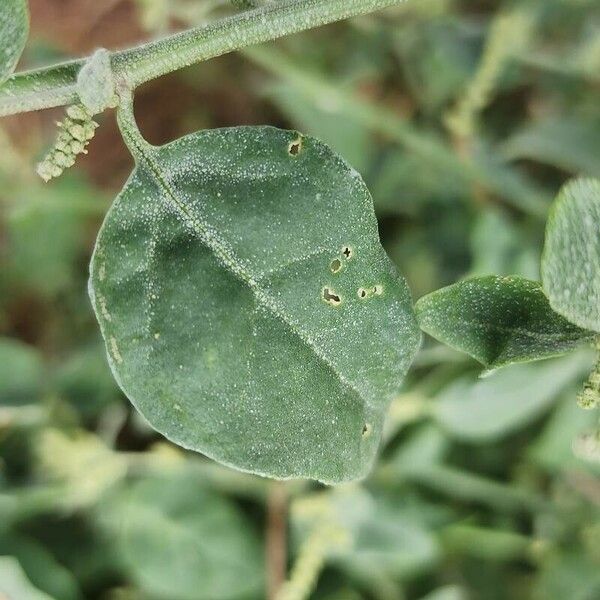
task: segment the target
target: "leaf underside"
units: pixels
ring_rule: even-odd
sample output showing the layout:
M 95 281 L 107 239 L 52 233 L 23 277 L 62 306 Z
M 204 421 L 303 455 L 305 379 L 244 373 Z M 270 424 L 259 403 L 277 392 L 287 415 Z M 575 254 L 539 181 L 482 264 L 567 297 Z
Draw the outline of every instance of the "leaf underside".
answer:
M 98 238 L 91 266 L 90 294 L 106 343 L 111 367 L 123 390 L 154 428 L 173 441 L 236 468 L 278 478 L 306 477 L 332 483 L 364 477 L 375 458 L 384 416 L 421 342 L 407 286 L 380 246 L 371 197 L 359 175 L 318 140 L 268 127 L 242 127 L 201 132 L 148 152 L 109 212 Z
M 552 209 L 547 223 L 545 244 L 542 260 L 542 277 L 544 288 L 553 309 L 575 324 L 600 333 L 600 181 L 592 179 L 578 179 L 567 184 L 561 191 Z
M 28 36 L 29 26 L 29 14 L 26 0 L 3 0 L 0 4 L 0 85 L 5 81 L 15 68 L 24 48 Z
M 416 306 L 417 316 L 422 329 L 440 341 L 472 356 L 488 368 L 492 369 L 513 363 L 532 361 L 562 354 L 593 338 L 593 333 L 580 329 L 553 311 L 539 283 L 519 277 L 482 276 L 465 280 L 432 293 L 419 300 Z

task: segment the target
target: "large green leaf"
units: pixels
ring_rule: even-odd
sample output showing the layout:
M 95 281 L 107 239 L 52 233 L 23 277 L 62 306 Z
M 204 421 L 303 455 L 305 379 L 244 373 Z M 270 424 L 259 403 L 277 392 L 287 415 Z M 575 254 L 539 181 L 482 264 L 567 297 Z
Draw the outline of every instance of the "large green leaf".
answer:
M 307 477 L 333 483 L 365 476 L 377 452 L 385 410 L 398 389 L 421 340 L 407 287 L 380 245 L 371 197 L 359 175 L 326 146 L 312 138 L 268 127 L 241 128 L 200 132 L 159 148 L 147 148 L 130 180 L 111 209 L 99 235 L 91 267 L 90 292 L 115 375 L 128 397 L 156 429 L 177 443 L 240 469 L 281 478 Z
M 554 204 L 547 223 L 545 244 L 542 260 L 542 276 L 544 289 L 554 310 L 581 327 L 600 332 L 600 181 L 591 179 L 578 179 L 569 183 L 563 188 Z
M 231 600 L 263 597 L 263 549 L 252 526 L 230 501 L 209 491 L 190 472 L 166 477 L 142 479 L 116 492 L 102 503 L 97 516 L 100 527 L 113 542 L 124 570 L 150 598 L 170 600 Z
M 14 70 L 23 50 L 28 36 L 29 26 L 29 15 L 28 11 L 27 0 L 3 0 L 0 4 L 0 86 Z
M 539 283 L 518 277 L 483 276 L 466 280 L 439 290 L 420 299 L 415 307 L 421 328 L 432 336 L 450 346 L 467 353 L 491 369 L 512 363 L 532 361 L 562 354 L 571 350 L 584 341 L 593 339 L 594 334 L 577 327 L 553 311 Z

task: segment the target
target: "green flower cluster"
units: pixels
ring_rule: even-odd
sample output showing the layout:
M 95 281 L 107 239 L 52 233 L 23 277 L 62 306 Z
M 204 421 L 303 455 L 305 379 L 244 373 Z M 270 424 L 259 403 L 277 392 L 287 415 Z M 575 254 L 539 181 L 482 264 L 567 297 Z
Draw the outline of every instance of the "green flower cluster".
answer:
M 600 403 L 600 357 L 594 369 L 587 380 L 578 396 L 578 402 L 580 406 L 585 409 L 595 409 Z
M 67 117 L 61 122 L 57 123 L 60 130 L 56 143 L 37 168 L 37 172 L 44 181 L 48 181 L 61 175 L 66 168 L 72 167 L 78 155 L 87 153 L 86 147 L 94 136 L 98 124 L 93 120 L 90 112 L 82 105 L 72 105 L 67 110 Z

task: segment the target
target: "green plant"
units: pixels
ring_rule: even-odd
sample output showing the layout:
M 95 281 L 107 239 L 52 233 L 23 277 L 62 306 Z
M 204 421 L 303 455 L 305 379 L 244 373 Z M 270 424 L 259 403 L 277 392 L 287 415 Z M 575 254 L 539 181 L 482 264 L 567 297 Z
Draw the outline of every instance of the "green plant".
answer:
M 133 93 L 142 83 L 202 60 L 295 32 L 390 6 L 395 0 L 282 0 L 117 54 L 101 49 L 88 58 L 9 77 L 0 88 L 0 116 L 65 105 L 69 106 L 55 146 L 37 168 L 46 182 L 60 175 L 85 151 L 98 126 L 93 117 L 109 108 L 116 108 L 120 130 L 137 166 L 105 219 L 93 255 L 89 289 L 115 378 L 132 402 L 158 431 L 181 446 L 201 452 L 237 469 L 283 479 L 302 477 L 333 483 L 364 477 L 373 464 L 382 434 L 385 413 L 419 348 L 421 336 L 408 289 L 379 244 L 371 197 L 359 175 L 330 148 L 310 136 L 264 127 L 244 127 L 201 132 L 157 148 L 145 142 L 133 115 Z M 549 221 L 543 263 L 543 284 L 516 277 L 482 277 L 466 280 L 422 298 L 416 308 L 421 328 L 447 344 L 468 353 L 491 369 L 558 355 L 596 339 L 600 331 L 598 310 L 600 254 L 595 227 L 600 215 L 600 184 L 580 179 L 563 189 Z M 391 131 L 446 168 L 456 168 L 468 184 L 489 183 L 497 188 L 504 184 L 492 170 L 482 170 L 442 149 L 436 140 L 417 136 L 397 124 Z M 26 4 L 15 1 L 1 8 L 0 41 L 8 58 L 0 76 L 6 80 L 22 49 L 27 29 Z M 457 109 L 472 134 L 474 113 L 481 109 L 498 70 L 495 64 Z M 595 369 L 580 397 L 583 406 L 596 407 L 600 392 L 600 373 Z M 356 103 L 351 110 L 385 129 L 387 120 Z M 511 188 L 518 203 L 528 196 L 518 182 Z M 525 31 L 530 20 L 518 18 Z M 249 54 L 262 61 L 260 50 Z
M 150 426 L 119 388 L 108 365 L 106 349 L 87 291 L 89 263 L 102 222 L 134 164 L 110 109 L 95 116 L 79 105 L 23 114 L 0 120 L 0 596 L 62 600 L 291 600 L 506 600 L 590 600 L 600 597 L 599 463 L 593 460 L 598 411 L 580 409 L 574 399 L 593 366 L 595 333 L 561 316 L 539 280 L 545 223 L 554 193 L 572 177 L 600 178 L 597 0 L 413 1 L 201 63 L 135 89 L 136 118 L 146 141 L 182 149 L 186 132 L 206 146 L 214 178 L 215 140 L 232 141 L 218 126 L 270 124 L 290 131 L 242 127 L 238 134 L 262 133 L 274 155 L 283 146 L 282 162 L 292 176 L 308 165 L 287 155 L 287 141 L 304 137 L 304 149 L 328 146 L 360 173 L 372 196 L 382 247 L 405 276 L 413 295 L 432 309 L 418 314 L 444 335 L 446 315 L 454 324 L 449 342 L 477 352 L 483 363 L 427 335 L 387 413 L 376 463 L 362 481 L 330 487 L 306 478 L 283 482 L 241 472 L 171 443 Z M 31 33 L 21 61 L 22 69 L 34 69 L 105 48 L 126 48 L 138 40 L 213 22 L 242 8 L 276 5 L 279 0 L 233 3 L 229 0 L 32 0 Z M 57 144 L 90 153 L 47 185 L 33 168 L 52 141 L 56 119 L 63 122 Z M 371 310 L 381 298 L 356 270 L 343 269 L 328 254 L 324 269 L 306 270 L 310 278 L 327 274 L 330 303 L 347 291 L 329 285 L 363 287 Z M 277 232 L 270 212 L 262 211 L 235 222 L 235 231 Z M 181 290 L 181 260 L 174 260 L 165 268 Z M 359 206 L 352 192 L 352 202 L 334 202 L 335 217 Z M 210 331 L 209 324 L 187 319 L 190 338 L 199 341 L 194 328 Z M 291 371 L 287 365 L 271 380 L 278 391 Z M 505 362 L 556 353 L 568 355 L 510 365 Z M 301 214 L 331 230 L 318 209 Z M 236 312 L 236 334 L 248 331 L 243 312 Z M 286 225 L 281 227 L 291 244 L 303 233 Z M 147 206 L 127 184 L 127 195 L 147 214 Z M 167 148 L 149 148 L 162 166 Z M 124 233 L 121 240 L 132 257 L 132 235 Z M 107 52 L 98 53 L 95 71 L 106 65 Z M 215 272 L 215 281 L 229 280 L 228 270 Z M 205 190 L 206 180 L 193 176 L 193 186 Z M 198 255 L 192 238 L 185 257 Z M 185 185 L 178 179 L 172 186 L 179 195 Z M 252 166 L 263 154 L 243 158 Z M 157 212 L 149 223 L 166 223 Z M 83 141 L 66 137 L 71 128 Z M 327 174 L 338 171 L 325 159 Z
M 600 238 L 597 233 L 600 217 L 600 182 L 592 179 L 579 179 L 566 184 L 557 197 L 549 217 L 541 266 L 542 284 L 517 277 L 475 277 L 442 289 L 420 299 L 416 307 L 418 318 L 422 329 L 441 341 L 474 357 L 489 370 L 515 363 L 533 361 L 566 353 L 584 342 L 590 342 L 599 349 L 600 320 L 598 310 L 600 303 Z M 600 363 L 597 363 L 579 395 L 579 404 L 583 409 L 596 409 L 600 402 Z M 586 452 L 596 460 L 600 447 L 600 428 L 588 440 Z

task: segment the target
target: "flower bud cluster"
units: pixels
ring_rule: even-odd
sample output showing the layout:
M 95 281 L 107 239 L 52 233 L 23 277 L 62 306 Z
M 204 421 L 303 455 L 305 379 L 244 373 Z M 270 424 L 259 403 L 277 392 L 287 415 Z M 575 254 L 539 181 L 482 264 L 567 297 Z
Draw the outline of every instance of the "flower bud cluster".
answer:
M 600 344 L 597 340 L 595 344 L 598 353 L 598 357 L 595 365 L 588 379 L 585 383 L 577 398 L 579 406 L 587 410 L 592 410 L 600 406 Z
M 87 153 L 86 147 L 94 136 L 98 124 L 93 120 L 90 112 L 82 105 L 71 105 L 67 110 L 67 115 L 65 119 L 57 124 L 60 130 L 55 145 L 38 166 L 36 171 L 44 181 L 48 181 L 61 175 L 66 168 L 72 167 L 78 155 Z

